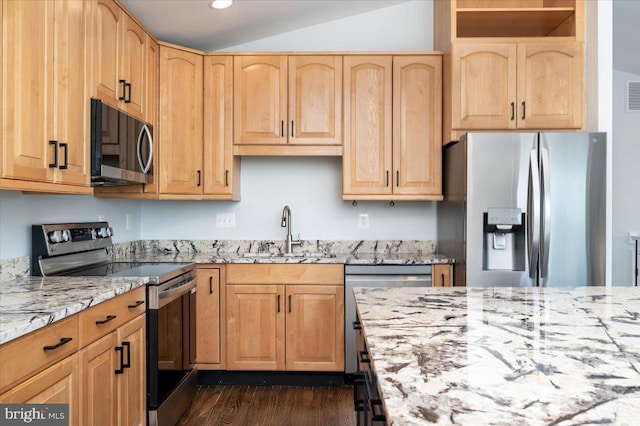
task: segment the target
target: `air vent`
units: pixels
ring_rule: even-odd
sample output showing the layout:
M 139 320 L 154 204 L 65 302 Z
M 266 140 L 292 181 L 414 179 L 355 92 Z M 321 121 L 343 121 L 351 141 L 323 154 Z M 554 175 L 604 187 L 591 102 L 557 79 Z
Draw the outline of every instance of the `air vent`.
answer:
M 628 81 L 627 94 L 627 112 L 640 112 L 640 81 Z

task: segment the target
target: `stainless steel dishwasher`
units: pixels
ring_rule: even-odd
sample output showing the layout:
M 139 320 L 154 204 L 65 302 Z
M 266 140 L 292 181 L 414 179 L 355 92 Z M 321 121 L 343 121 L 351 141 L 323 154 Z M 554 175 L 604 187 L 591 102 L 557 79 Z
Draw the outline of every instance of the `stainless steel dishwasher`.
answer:
M 356 373 L 357 366 L 356 359 L 357 353 L 355 340 L 356 336 L 352 325 L 356 318 L 355 302 L 353 294 L 353 288 L 358 287 L 432 287 L 432 270 L 430 265 L 345 265 L 345 372 L 348 376 Z

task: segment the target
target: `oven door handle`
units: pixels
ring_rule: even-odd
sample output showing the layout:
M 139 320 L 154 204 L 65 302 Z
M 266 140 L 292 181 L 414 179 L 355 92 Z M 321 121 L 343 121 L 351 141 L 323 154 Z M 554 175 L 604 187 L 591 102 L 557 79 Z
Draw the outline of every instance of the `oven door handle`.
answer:
M 195 275 L 191 275 L 186 278 L 180 277 L 174 285 L 168 285 L 165 290 L 158 291 L 158 299 L 160 300 L 172 297 L 177 295 L 186 294 L 195 288 L 196 283 L 195 279 L 196 279 Z M 166 284 L 172 284 L 170 282 Z

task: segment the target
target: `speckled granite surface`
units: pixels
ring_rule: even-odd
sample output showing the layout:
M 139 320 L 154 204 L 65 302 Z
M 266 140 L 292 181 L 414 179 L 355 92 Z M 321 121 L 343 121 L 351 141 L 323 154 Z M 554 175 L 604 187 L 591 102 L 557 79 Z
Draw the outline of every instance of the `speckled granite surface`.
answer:
M 388 421 L 394 425 L 454 424 L 529 425 L 554 425 L 601 424 L 636 425 L 640 420 L 640 287 L 583 287 L 574 289 L 558 288 L 446 288 L 356 289 L 354 293 Z
M 38 329 L 138 287 L 146 284 L 147 278 L 72 277 L 27 277 L 4 282 L 0 286 L 0 344 L 4 343 Z

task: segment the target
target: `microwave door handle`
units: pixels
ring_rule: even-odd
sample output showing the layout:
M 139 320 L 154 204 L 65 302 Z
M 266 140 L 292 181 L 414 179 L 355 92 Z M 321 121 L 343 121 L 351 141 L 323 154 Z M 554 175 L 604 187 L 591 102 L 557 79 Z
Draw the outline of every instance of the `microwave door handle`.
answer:
M 153 143 L 151 134 L 148 127 L 145 123 L 142 127 L 138 136 L 137 145 L 137 152 L 138 162 L 142 171 L 144 174 L 148 173 L 152 163 L 153 153 Z M 149 147 L 149 154 L 145 164 L 143 163 L 141 150 L 142 140 L 146 133 L 148 141 Z

